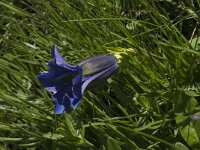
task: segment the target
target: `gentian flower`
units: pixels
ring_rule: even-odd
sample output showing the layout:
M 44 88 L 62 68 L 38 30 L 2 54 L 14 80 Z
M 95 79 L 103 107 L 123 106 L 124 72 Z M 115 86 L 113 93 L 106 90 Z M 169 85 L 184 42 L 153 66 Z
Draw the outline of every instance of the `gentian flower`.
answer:
M 112 74 L 117 70 L 118 66 L 116 62 L 117 61 L 115 57 L 113 55 L 109 54 L 105 54 L 97 56 L 91 57 L 83 61 L 82 61 L 75 66 L 73 66 L 67 63 L 59 53 L 56 48 L 57 47 L 53 46 L 51 54 L 53 58 L 49 63 L 48 66 L 48 71 L 38 75 L 38 78 L 42 85 L 49 91 L 53 92 L 54 107 L 55 111 L 56 114 L 60 114 L 67 111 L 71 107 L 75 110 L 82 98 L 82 95 L 88 85 L 98 83 L 106 80 Z

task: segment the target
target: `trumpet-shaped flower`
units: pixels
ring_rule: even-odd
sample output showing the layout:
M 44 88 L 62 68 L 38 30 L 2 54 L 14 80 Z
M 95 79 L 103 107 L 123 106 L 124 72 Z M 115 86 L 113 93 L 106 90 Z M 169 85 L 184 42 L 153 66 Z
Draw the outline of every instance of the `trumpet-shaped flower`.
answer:
M 113 73 L 117 70 L 118 66 L 116 62 L 116 58 L 113 55 L 107 54 L 91 57 L 83 61 L 82 61 L 75 66 L 73 66 L 67 63 L 59 53 L 56 48 L 54 45 L 51 54 L 53 58 L 49 63 L 48 66 L 48 71 L 38 75 L 38 78 L 42 85 L 49 91 L 53 92 L 54 107 L 55 111 L 56 114 L 60 114 L 66 111 L 71 107 L 75 110 L 79 103 L 82 98 L 82 95 L 88 85 L 92 83 L 94 84 L 107 79 Z

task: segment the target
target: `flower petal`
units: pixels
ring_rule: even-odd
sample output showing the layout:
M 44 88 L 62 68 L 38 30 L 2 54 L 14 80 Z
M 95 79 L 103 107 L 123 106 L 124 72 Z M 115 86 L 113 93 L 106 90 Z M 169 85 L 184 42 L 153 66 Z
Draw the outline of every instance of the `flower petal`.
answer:
M 47 90 L 51 92 L 56 93 L 57 91 L 55 87 L 56 86 L 52 87 L 46 87 L 46 91 Z
M 47 90 L 54 93 L 54 94 L 58 91 L 62 90 L 67 86 L 63 84 L 59 84 L 61 85 L 57 85 L 52 87 L 46 87 Z
M 53 59 L 49 64 L 49 66 L 55 66 L 55 65 L 64 67 L 70 70 L 72 70 L 76 69 L 76 67 L 69 64 L 65 62 L 65 61 L 61 55 L 59 53 L 55 45 L 54 44 L 51 52 L 51 56 L 52 54 Z
M 91 57 L 79 63 L 78 65 L 82 68 L 83 72 L 83 76 L 87 76 L 89 75 L 96 74 L 96 73 L 101 71 L 117 63 L 115 62 L 117 61 L 115 56 L 108 54 L 104 54 L 102 55 Z
M 51 87 L 56 85 L 56 82 L 53 78 L 54 75 L 50 73 L 44 73 L 40 74 L 37 76 L 39 80 L 42 84 L 44 87 Z
M 93 80 L 99 79 L 97 80 L 101 79 L 105 80 L 106 79 L 113 73 L 117 70 L 118 66 L 117 64 L 114 65 L 104 70 L 89 77 L 88 76 L 86 80 L 86 78 L 84 79 L 83 77 L 84 82 L 82 86 L 82 94 L 86 88 L 86 86 L 89 86 L 87 85 L 91 83 L 92 82 L 96 82 Z
M 75 109 L 76 109 L 79 104 L 81 99 L 82 99 L 82 95 L 81 97 L 79 97 L 73 100 L 71 104 L 72 108 Z
M 73 90 L 72 88 L 73 92 L 72 90 L 74 99 L 71 103 L 71 107 L 72 105 L 73 109 L 77 109 L 76 108 L 78 105 L 82 97 L 82 92 L 83 94 L 82 87 L 82 74 L 80 74 L 76 76 L 73 81 Z
M 65 110 L 65 106 L 61 104 L 59 104 L 57 100 L 56 101 L 54 97 L 54 108 L 55 114 L 62 114 Z
M 79 67 L 77 75 L 76 75 L 72 81 L 73 83 L 73 91 L 77 98 L 78 97 L 82 94 L 81 88 L 82 84 L 82 69 L 78 66 Z
M 57 92 L 57 93 L 53 95 L 54 102 L 54 106 L 55 112 L 56 114 L 60 114 L 64 112 L 65 111 L 67 111 L 70 107 L 70 101 L 66 95 L 67 89 L 64 89 Z
M 78 105 L 79 104 L 81 99 L 82 99 L 82 95 L 81 93 L 80 97 L 76 97 L 73 93 L 74 92 L 70 93 L 67 93 L 66 95 L 69 100 L 71 105 L 73 109 L 76 109 Z
M 71 85 L 72 83 L 72 79 L 78 74 L 78 68 L 79 68 L 80 71 L 81 69 L 82 68 L 78 67 L 77 66 L 77 70 L 72 71 L 67 69 L 63 67 L 59 67 L 59 66 L 55 68 L 53 69 L 55 70 L 50 71 L 47 73 L 43 73 L 38 75 L 38 78 L 40 82 L 41 82 L 44 87 L 52 87 L 58 85 Z M 81 72 L 80 74 L 82 74 Z

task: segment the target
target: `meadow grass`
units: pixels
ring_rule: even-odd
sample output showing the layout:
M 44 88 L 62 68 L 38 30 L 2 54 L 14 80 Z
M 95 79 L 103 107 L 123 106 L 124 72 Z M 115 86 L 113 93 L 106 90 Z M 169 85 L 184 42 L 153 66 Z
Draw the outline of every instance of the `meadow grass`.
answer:
M 199 38 L 200 0 L 175 1 L 129 0 L 104 0 L 100 1 L 92 0 L 85 1 L 81 0 L 25 0 L 0 0 L 0 6 L 1 11 L 0 18 L 0 115 L 0 145 L 2 150 L 9 150 L 28 149 L 32 150 L 95 149 L 101 150 L 166 149 L 186 150 L 188 149 L 200 149 L 200 107 L 199 103 L 200 89 L 200 42 Z M 101 54 L 110 53 L 118 57 L 119 71 L 109 79 L 105 85 L 86 91 L 77 109 L 61 115 L 54 115 L 52 95 L 43 88 L 37 78 L 37 74 L 47 70 L 49 60 L 51 59 L 50 53 L 53 43 L 57 46 L 60 52 L 64 56 L 66 61 L 73 65 L 90 56 Z

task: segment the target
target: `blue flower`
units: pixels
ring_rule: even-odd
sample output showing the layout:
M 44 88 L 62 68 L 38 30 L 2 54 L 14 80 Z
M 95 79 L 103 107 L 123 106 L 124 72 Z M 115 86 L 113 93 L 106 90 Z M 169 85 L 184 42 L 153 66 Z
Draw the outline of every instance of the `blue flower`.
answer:
M 60 114 L 67 111 L 71 107 L 75 110 L 79 103 L 82 98 L 82 95 L 87 86 L 93 84 L 97 84 L 102 81 L 107 79 L 113 73 L 117 70 L 118 66 L 116 63 L 116 59 L 113 55 L 107 54 L 91 57 L 83 61 L 82 61 L 75 66 L 73 66 L 67 63 L 59 53 L 54 45 L 51 54 L 53 58 L 49 63 L 48 66 L 48 72 L 45 72 L 37 76 L 42 85 L 49 91 L 53 92 L 54 106 L 55 112 L 56 114 Z

